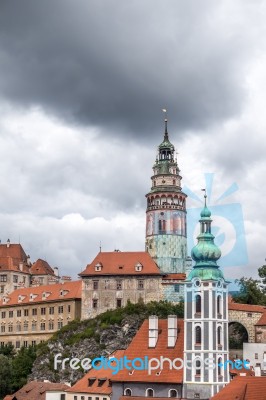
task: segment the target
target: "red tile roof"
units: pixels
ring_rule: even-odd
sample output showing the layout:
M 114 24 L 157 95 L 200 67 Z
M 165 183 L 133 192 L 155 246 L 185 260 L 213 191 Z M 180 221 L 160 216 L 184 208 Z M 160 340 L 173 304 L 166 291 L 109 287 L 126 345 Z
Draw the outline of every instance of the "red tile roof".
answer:
M 34 262 L 30 269 L 31 274 L 34 275 L 51 275 L 55 276 L 54 271 L 51 267 L 45 260 L 39 259 L 35 262 Z
M 237 310 L 241 311 L 254 312 L 263 313 L 266 309 L 266 307 L 258 305 L 243 304 L 239 303 L 229 302 L 228 305 L 228 309 L 231 310 Z
M 3 271 L 15 271 L 19 272 L 20 271 L 19 264 L 23 262 L 23 272 L 25 273 L 29 273 L 29 267 L 27 264 L 27 256 L 25 252 L 20 244 L 9 244 L 9 246 L 6 244 L 0 244 L 0 272 Z
M 245 376 L 237 376 L 224 388 L 217 394 L 210 399 L 217 400 L 265 400 L 266 396 L 266 377 Z
M 148 252 L 118 252 L 99 252 L 95 259 L 93 260 L 91 264 L 88 264 L 86 268 L 83 272 L 78 275 L 83 276 L 90 276 L 113 275 L 161 275 L 161 271 Z M 139 262 L 142 266 L 141 271 L 136 271 L 135 267 Z M 96 265 L 102 266 L 100 271 L 96 271 L 95 268 Z
M 157 344 L 155 348 L 149 348 L 148 343 L 148 331 L 149 321 L 145 320 L 127 349 L 125 350 L 124 355 L 131 360 L 138 357 L 148 356 L 150 360 L 153 357 L 160 359 L 161 356 L 166 357 L 172 360 L 179 358 L 183 359 L 184 341 L 184 325 L 183 320 L 178 320 L 178 335 L 175 346 L 174 348 L 169 348 L 167 344 L 167 324 L 168 326 L 167 320 L 159 320 L 158 325 L 159 332 Z M 165 363 L 163 370 L 157 369 L 152 371 L 150 375 L 149 375 L 147 370 L 134 370 L 133 375 L 129 370 L 125 369 L 122 370 L 112 377 L 112 381 L 117 381 L 128 382 L 132 381 L 136 382 L 171 383 L 182 383 L 183 379 L 183 369 L 178 370 L 169 368 L 169 364 Z
M 6 400 L 14 400 L 12 399 L 21 400 L 45 400 L 45 393 L 47 390 L 58 391 L 63 391 L 69 388 L 69 386 L 60 383 L 42 382 L 33 381 L 28 383 L 15 393 L 12 395 L 8 395 L 3 399 Z
M 79 281 L 75 281 L 62 283 L 58 284 L 44 285 L 42 286 L 18 289 L 9 294 L 10 295 L 4 296 L 10 301 L 4 302 L 4 299 L 0 299 L 0 307 L 8 307 L 13 305 L 28 304 L 44 302 L 48 302 L 60 300 L 81 299 L 81 288 L 82 284 L 81 280 Z M 43 293 L 47 293 L 45 297 L 43 297 Z M 31 295 L 33 296 L 31 300 Z
M 260 319 L 255 325 L 258 326 L 265 326 L 266 324 L 266 310 L 265 310 Z
M 112 388 L 110 384 L 110 379 L 113 375 L 112 374 L 113 371 L 110 369 L 102 369 L 98 370 L 92 369 L 74 385 L 70 388 L 68 388 L 67 392 L 81 393 L 96 394 L 112 394 Z M 123 357 L 124 350 L 116 350 L 112 355 L 112 357 L 120 358 Z M 95 379 L 89 387 L 88 380 L 95 378 Z M 102 385 L 98 386 L 101 380 L 105 379 Z

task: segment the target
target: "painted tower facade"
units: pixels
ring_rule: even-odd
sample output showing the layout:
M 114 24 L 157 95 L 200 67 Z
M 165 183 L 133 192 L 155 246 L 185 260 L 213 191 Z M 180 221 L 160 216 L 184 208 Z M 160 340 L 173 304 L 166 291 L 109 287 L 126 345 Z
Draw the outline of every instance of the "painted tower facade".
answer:
M 218 392 L 229 382 L 229 374 L 227 363 L 229 359 L 228 340 L 228 293 L 227 288 L 228 284 L 225 280 L 222 272 L 217 265 L 217 261 L 221 255 L 220 249 L 214 244 L 214 237 L 211 232 L 211 213 L 206 205 L 206 194 L 205 196 L 205 205 L 201 213 L 200 224 L 200 233 L 198 237 L 198 243 L 192 250 L 191 254 L 194 261 L 196 262 L 185 283 L 185 328 L 184 357 L 185 365 L 191 365 L 191 368 L 187 367 L 184 368 L 184 392 L 183 397 L 190 399 L 208 399 Z
M 186 212 L 186 194 L 182 193 L 180 172 L 175 155 L 175 149 L 173 145 L 169 140 L 167 125 L 167 119 L 165 119 L 165 129 L 163 142 L 159 145 L 158 152 L 154 166 L 153 165 L 152 186 L 150 191 L 146 196 L 147 200 L 146 221 L 146 249 L 150 254 L 161 270 L 166 273 L 185 273 L 190 269 L 191 265 L 190 258 L 187 258 L 187 235 Z

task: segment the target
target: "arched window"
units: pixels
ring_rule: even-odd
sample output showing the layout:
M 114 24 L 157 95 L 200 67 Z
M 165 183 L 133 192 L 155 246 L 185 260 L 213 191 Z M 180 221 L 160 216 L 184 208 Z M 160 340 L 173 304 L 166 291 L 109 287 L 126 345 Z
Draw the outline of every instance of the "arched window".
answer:
M 169 392 L 169 396 L 167 397 L 173 398 L 177 398 L 178 396 L 177 390 L 173 389 L 170 389 Z
M 201 327 L 199 326 L 198 325 L 195 329 L 195 340 L 196 344 L 201 344 Z
M 126 388 L 124 391 L 124 395 L 127 396 L 132 396 L 132 390 L 130 388 Z
M 195 298 L 196 302 L 196 313 L 201 313 L 201 297 L 200 295 L 196 295 L 196 300 Z
M 218 359 L 218 377 L 222 375 L 222 359 L 220 356 Z
M 146 397 L 154 397 L 154 390 L 150 388 L 149 387 L 146 391 Z
M 201 374 L 201 362 L 198 358 L 196 361 L 195 368 L 196 366 L 196 372 L 195 370 L 196 374 L 196 375 L 200 376 Z
M 217 296 L 217 315 L 221 314 L 221 296 L 219 296 L 221 295 Z
M 219 345 L 223 344 L 221 342 L 221 327 L 220 325 L 217 329 L 217 344 Z

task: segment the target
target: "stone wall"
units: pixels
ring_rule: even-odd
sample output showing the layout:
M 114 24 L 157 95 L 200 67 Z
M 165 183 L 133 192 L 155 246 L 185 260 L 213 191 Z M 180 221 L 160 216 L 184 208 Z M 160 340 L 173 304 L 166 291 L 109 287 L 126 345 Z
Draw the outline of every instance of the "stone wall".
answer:
M 248 334 L 248 343 L 252 343 L 256 342 L 255 325 L 258 322 L 262 315 L 262 313 L 256 312 L 251 312 L 235 310 L 230 310 L 229 308 L 229 324 L 233 322 L 238 322 L 243 325 L 246 329 Z

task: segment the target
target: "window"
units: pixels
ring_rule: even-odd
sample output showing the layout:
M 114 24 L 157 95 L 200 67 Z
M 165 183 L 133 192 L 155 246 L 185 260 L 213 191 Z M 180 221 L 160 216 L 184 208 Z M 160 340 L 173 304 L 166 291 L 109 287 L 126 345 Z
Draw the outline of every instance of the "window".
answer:
M 138 280 L 138 288 L 139 290 L 143 290 L 144 288 L 144 281 L 142 280 Z
M 220 356 L 218 359 L 218 377 L 222 375 L 222 359 Z
M 121 280 L 117 280 L 116 283 L 116 289 L 118 290 L 122 290 L 122 281 Z
M 45 329 L 45 322 L 42 322 L 40 325 L 40 328 L 43 332 Z
M 13 283 L 18 283 L 18 277 L 19 276 L 15 275 L 13 277 Z
M 29 315 L 29 311 L 30 310 L 26 309 L 24 311 L 24 316 L 28 316 Z
M 105 289 L 109 289 L 110 287 L 110 280 L 105 280 L 105 286 L 104 284 L 105 288 Z
M 2 318 L 4 319 L 6 316 L 6 312 L 2 312 L 1 315 Z
M 7 282 L 7 275 L 0 275 L 0 282 Z
M 258 353 L 255 353 L 255 359 L 258 359 Z
M 19 349 L 20 347 L 20 341 L 16 341 L 16 348 Z
M 217 296 L 217 315 L 221 314 L 221 296 Z
M 17 323 L 16 327 L 16 331 L 19 332 L 21 331 L 21 324 L 19 323 Z
M 21 310 L 17 310 L 17 317 L 21 317 Z
M 154 397 L 154 390 L 150 388 L 146 390 L 146 397 Z
M 4 290 L 5 286 L 3 285 L 1 285 L 0 288 L 0 293 L 3 294 L 4 292 Z
M 68 313 L 72 312 L 71 311 L 71 305 L 68 305 Z
M 99 285 L 99 281 L 93 281 L 93 290 L 98 290 L 98 285 L 99 287 L 98 283 Z
M 126 388 L 124 391 L 124 395 L 127 396 L 132 396 L 132 390 L 130 388 Z
M 180 284 L 175 284 L 174 287 L 174 291 L 176 292 L 180 292 Z
M 32 310 L 32 316 L 36 316 L 37 314 L 37 309 L 35 308 L 33 309 Z
M 1 333 L 5 333 L 5 325 L 2 325 L 1 328 Z
M 11 323 L 8 327 L 8 332 L 13 332 L 13 326 Z
M 41 309 L 41 315 L 45 315 L 46 313 L 46 309 L 47 308 L 43 307 Z
M 58 313 L 61 314 L 63 313 L 64 309 L 64 307 L 62 306 L 58 306 Z
M 54 328 L 54 322 L 53 321 L 49 321 L 49 330 L 53 330 Z
M 49 307 L 49 314 L 52 315 L 54 314 L 54 307 Z
M 66 395 L 65 394 L 61 394 L 60 396 L 60 400 L 65 400 L 66 399 Z
M 217 342 L 218 346 L 221 346 L 222 342 L 221 344 L 221 329 L 220 325 L 217 329 Z
M 28 346 L 28 341 L 24 341 L 23 344 L 23 345 L 26 349 Z
M 9 318 L 13 318 L 13 311 L 9 311 Z
M 62 321 L 58 321 L 58 329 L 61 329 L 63 326 L 63 322 Z
M 169 397 L 172 398 L 176 398 L 178 393 L 177 394 L 177 390 L 173 389 L 170 389 L 169 392 Z
M 117 304 L 117 308 L 121 308 L 122 306 L 122 299 L 118 299 L 116 300 Z
M 200 360 L 196 360 L 196 365 L 195 363 L 196 369 L 196 375 L 200 376 L 201 374 L 201 361 Z
M 85 396 L 81 396 L 81 400 L 85 400 Z
M 197 326 L 195 329 L 195 336 L 196 344 L 201 344 L 201 327 Z
M 74 396 L 74 400 L 78 400 L 78 396 Z
M 32 331 L 36 331 L 37 329 L 37 323 L 38 322 L 34 321 L 32 323 Z
M 26 320 L 24 323 L 24 331 L 28 331 L 28 323 Z
M 252 313 L 247 313 L 247 315 L 249 318 L 252 317 Z
M 99 400 L 99 397 L 95 397 L 95 400 Z
M 92 397 L 90 396 L 89 395 L 88 400 L 92 400 Z
M 196 313 L 201 313 L 201 297 L 200 295 L 196 295 Z
M 97 309 L 98 307 L 98 300 L 97 299 L 93 299 L 93 303 L 92 301 L 93 304 L 92 305 L 94 309 Z
M 36 346 L 36 340 L 33 340 L 32 342 L 32 346 Z

